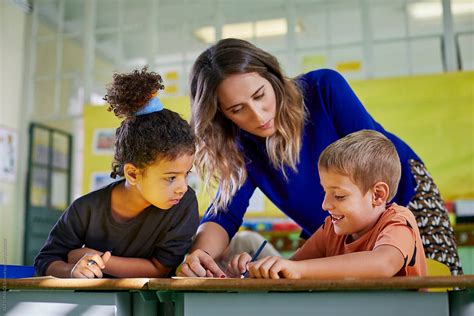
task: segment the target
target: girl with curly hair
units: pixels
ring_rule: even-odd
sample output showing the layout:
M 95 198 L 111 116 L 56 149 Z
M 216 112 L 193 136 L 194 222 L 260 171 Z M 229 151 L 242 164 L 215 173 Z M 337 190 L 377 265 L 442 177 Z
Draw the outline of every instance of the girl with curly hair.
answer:
M 156 95 L 163 88 L 161 75 L 144 69 L 125 74 L 114 74 L 112 83 L 107 88 L 107 94 L 104 99 L 110 104 L 109 110 L 124 120 L 116 131 L 115 152 L 111 176 L 124 178 L 103 188 L 81 197 L 74 201 L 62 215 L 51 231 L 45 244 L 35 260 L 36 274 L 70 278 L 100 278 L 105 275 L 115 277 L 168 277 L 182 261 L 190 246 L 199 222 L 196 194 L 187 184 L 187 176 L 192 168 L 195 150 L 195 138 L 189 124 L 175 112 L 165 109 Z

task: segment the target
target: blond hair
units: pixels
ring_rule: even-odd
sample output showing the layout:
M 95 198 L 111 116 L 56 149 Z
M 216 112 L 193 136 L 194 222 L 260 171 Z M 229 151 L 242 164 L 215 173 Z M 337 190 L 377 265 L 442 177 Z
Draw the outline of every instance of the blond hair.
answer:
M 364 195 L 376 182 L 385 182 L 389 187 L 389 196 L 387 201 L 390 201 L 396 194 L 398 185 L 401 175 L 401 166 L 399 157 L 396 149 L 392 142 L 382 134 L 376 131 L 370 130 L 362 130 L 350 134 L 329 145 L 321 154 L 318 163 L 318 170 L 334 171 L 349 177 L 359 188 Z
M 215 212 L 219 209 L 225 209 L 238 189 L 242 186 L 247 178 L 247 174 L 244 157 L 237 140 L 240 132 L 239 127 L 225 117 L 219 109 L 217 90 L 220 83 L 228 77 L 235 74 L 256 73 L 270 82 L 275 92 L 276 100 L 276 116 L 274 120 L 276 131 L 272 136 L 266 138 L 266 147 L 271 164 L 282 171 L 285 176 L 284 167 L 288 166 L 295 171 L 299 158 L 299 154 L 302 144 L 302 133 L 304 125 L 305 115 L 302 93 L 294 81 L 284 76 L 275 57 L 250 43 L 239 39 L 224 39 L 204 51 L 197 59 L 192 68 L 190 76 L 191 123 L 198 140 L 195 163 L 198 173 L 203 179 L 205 188 L 209 188 L 214 184 L 219 184 L 219 193 L 210 208 Z

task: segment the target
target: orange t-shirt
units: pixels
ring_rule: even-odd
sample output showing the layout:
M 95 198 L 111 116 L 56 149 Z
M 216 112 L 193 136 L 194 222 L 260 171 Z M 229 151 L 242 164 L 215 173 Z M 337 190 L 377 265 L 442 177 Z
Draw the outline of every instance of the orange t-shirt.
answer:
M 410 210 L 404 207 L 392 204 L 381 216 L 373 228 L 358 239 L 347 244 L 347 235 L 338 235 L 334 232 L 334 228 L 329 215 L 323 224 L 305 243 L 293 256 L 291 260 L 302 260 L 335 256 L 350 253 L 364 251 L 370 251 L 381 245 L 390 245 L 398 249 L 405 259 L 404 265 L 395 276 L 425 276 L 427 269 L 425 255 L 420 235 L 414 215 Z

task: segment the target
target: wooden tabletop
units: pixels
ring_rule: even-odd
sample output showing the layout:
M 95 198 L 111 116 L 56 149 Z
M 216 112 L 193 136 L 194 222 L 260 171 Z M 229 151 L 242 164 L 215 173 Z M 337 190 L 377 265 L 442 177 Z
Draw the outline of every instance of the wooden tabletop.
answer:
M 114 290 L 118 291 L 125 290 L 186 291 L 231 292 L 239 292 L 256 291 L 260 292 L 277 291 L 283 292 L 302 291 L 339 291 L 362 290 L 391 290 L 437 288 L 474 288 L 474 275 L 466 275 L 464 276 L 430 277 L 401 277 L 364 279 L 348 278 L 344 279 L 294 280 L 282 279 L 278 280 L 264 279 L 219 279 L 205 278 L 157 279 L 139 278 L 117 279 L 64 279 L 49 277 L 18 279 L 7 279 L 3 281 L 4 288 L 18 290 L 22 289 L 35 290 Z

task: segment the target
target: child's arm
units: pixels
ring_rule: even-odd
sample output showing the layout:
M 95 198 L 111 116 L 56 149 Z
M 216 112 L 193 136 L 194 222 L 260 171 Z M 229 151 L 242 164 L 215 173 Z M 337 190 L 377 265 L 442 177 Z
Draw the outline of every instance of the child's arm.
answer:
M 277 279 L 282 277 L 295 279 L 304 278 L 331 278 L 354 277 L 368 278 L 383 277 L 392 277 L 403 267 L 404 261 L 402 253 L 395 247 L 388 245 L 382 245 L 371 251 L 358 252 L 331 257 L 312 259 L 297 261 L 288 260 L 277 257 L 267 257 L 249 265 L 249 272 L 251 277 L 260 278 L 272 278 Z
M 50 263 L 46 271 L 47 274 L 58 277 L 69 278 L 102 278 L 103 274 L 101 270 L 105 268 L 105 265 L 110 258 L 110 252 L 107 252 L 101 256 L 97 254 L 93 254 L 87 253 L 75 263 L 67 263 L 60 260 Z
M 117 256 L 112 256 L 108 262 L 103 272 L 110 275 L 121 278 L 137 278 L 141 277 L 154 278 L 158 278 L 167 277 L 170 272 L 171 272 L 171 268 L 163 266 L 157 259 L 153 258 L 149 259 L 121 257 Z
M 163 265 L 155 258 L 148 259 L 116 256 L 111 256 L 102 272 L 115 277 L 124 278 L 151 277 L 157 278 L 161 277 L 165 277 L 170 273 L 171 269 Z M 73 250 L 68 254 L 68 260 L 69 264 L 74 264 L 87 253 L 102 255 L 102 253 L 94 249 L 84 247 Z
M 82 217 L 87 216 L 87 211 L 79 206 L 76 200 L 65 210 L 51 230 L 45 243 L 36 257 L 34 264 L 37 275 L 51 275 L 51 271 L 57 271 L 57 274 L 53 274 L 54 276 L 71 278 L 70 272 L 75 263 L 71 266 L 65 266 L 67 263 L 67 255 L 70 250 L 81 247 L 83 243 L 85 231 L 84 218 Z M 55 264 L 57 268 L 50 269 L 51 264 Z M 59 261 L 63 263 L 57 267 Z

